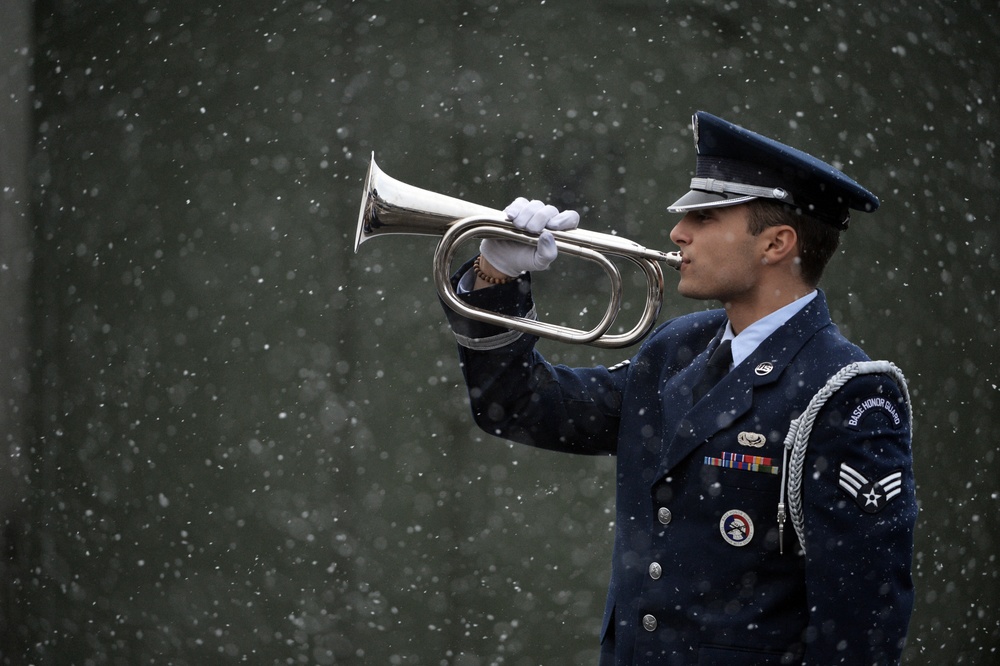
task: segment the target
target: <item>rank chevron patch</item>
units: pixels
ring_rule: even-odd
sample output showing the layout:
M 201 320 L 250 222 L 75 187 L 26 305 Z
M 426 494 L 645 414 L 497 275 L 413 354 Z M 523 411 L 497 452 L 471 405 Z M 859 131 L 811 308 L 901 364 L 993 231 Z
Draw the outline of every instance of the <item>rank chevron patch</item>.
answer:
M 840 467 L 839 482 L 840 487 L 853 497 L 860 508 L 867 513 L 876 513 L 882 510 L 889 501 L 901 493 L 902 487 L 902 470 L 897 470 L 876 481 L 871 481 L 859 472 L 845 463 L 841 463 Z

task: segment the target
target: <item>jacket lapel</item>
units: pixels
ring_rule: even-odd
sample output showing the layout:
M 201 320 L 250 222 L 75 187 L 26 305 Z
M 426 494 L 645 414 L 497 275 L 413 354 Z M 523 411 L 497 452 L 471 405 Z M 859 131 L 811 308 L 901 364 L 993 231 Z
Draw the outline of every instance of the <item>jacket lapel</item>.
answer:
M 668 378 L 664 387 L 662 407 L 667 427 L 663 435 L 673 433 L 661 455 L 660 476 L 664 475 L 700 445 L 747 413 L 754 403 L 754 392 L 762 387 L 776 382 L 807 341 L 819 330 L 831 324 L 824 294 L 820 291 L 815 299 L 767 338 L 754 352 L 728 374 L 697 404 L 692 404 L 691 389 L 704 373 L 709 354 L 707 348 L 714 348 L 714 341 L 685 368 L 672 377 Z M 721 339 L 721 329 L 715 340 Z

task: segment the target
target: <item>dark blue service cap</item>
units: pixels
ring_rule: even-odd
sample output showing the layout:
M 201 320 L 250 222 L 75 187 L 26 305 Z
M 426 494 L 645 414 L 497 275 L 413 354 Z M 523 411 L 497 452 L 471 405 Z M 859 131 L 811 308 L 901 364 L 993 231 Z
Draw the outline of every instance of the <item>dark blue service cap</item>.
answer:
M 694 138 L 697 154 L 695 175 L 690 184 L 691 190 L 668 208 L 671 213 L 739 204 L 758 198 L 775 200 L 792 207 L 801 213 L 842 230 L 848 228 L 850 208 L 870 213 L 879 207 L 879 198 L 834 167 L 804 152 L 750 131 L 703 111 L 697 111 L 693 117 Z

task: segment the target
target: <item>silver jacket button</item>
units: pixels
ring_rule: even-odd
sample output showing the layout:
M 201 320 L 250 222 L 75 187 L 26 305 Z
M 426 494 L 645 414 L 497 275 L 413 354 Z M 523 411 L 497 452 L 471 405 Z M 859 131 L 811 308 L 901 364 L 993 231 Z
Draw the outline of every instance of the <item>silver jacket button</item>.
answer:
M 645 614 L 642 619 L 643 628 L 647 631 L 651 632 L 655 630 L 657 626 L 657 621 L 655 617 L 650 614 Z
M 657 513 L 657 519 L 661 524 L 666 525 L 670 523 L 672 519 L 672 514 L 670 510 L 665 507 L 661 507 Z
M 652 579 L 657 580 L 661 577 L 662 573 L 662 568 L 660 564 L 656 562 L 652 562 L 649 566 L 648 570 L 649 574 Z

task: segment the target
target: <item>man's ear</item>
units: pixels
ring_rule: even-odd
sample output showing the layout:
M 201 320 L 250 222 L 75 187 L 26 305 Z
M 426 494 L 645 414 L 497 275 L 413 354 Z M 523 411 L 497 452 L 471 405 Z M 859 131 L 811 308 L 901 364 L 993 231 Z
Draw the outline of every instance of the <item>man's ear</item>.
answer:
M 766 228 L 763 234 L 766 244 L 764 250 L 764 262 L 770 264 L 777 264 L 797 256 L 797 233 L 794 228 L 788 225 L 778 225 Z

